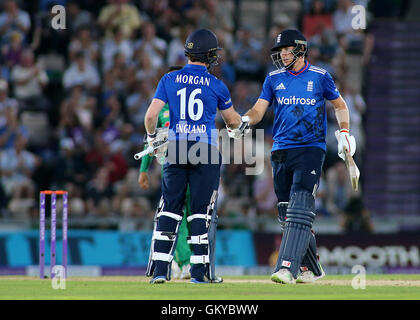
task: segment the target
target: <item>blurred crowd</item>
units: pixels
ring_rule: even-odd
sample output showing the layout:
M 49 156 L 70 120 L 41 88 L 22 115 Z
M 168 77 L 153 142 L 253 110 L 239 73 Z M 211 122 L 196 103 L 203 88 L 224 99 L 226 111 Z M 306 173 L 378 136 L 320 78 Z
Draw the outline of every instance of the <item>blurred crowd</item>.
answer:
M 139 1 L 117 0 L 47 0 L 31 1 L 3 0 L 0 16 L 0 217 L 25 218 L 38 216 L 38 191 L 46 189 L 64 189 L 69 191 L 71 217 L 143 217 L 151 221 L 160 193 L 160 166 L 155 160 L 149 171 L 150 187 L 146 190 L 140 188 L 137 182 L 140 164 L 132 155 L 143 148 L 144 116 L 160 77 L 173 65 L 185 65 L 184 43 L 188 33 L 197 28 L 209 28 L 217 34 L 222 50 L 219 64 L 212 72 L 226 83 L 231 92 L 234 107 L 243 115 L 256 101 L 266 74 L 274 69 L 269 54 L 269 49 L 278 33 L 287 28 L 298 28 L 303 31 L 309 43 L 308 62 L 330 71 L 350 110 L 351 130 L 357 141 L 356 161 L 361 161 L 364 149 L 363 117 L 367 107 L 363 95 L 363 70 L 368 63 L 374 40 L 367 30 L 354 30 L 351 26 L 353 0 L 300 0 L 301 8 L 297 20 L 282 14 L 273 17 L 274 24 L 264 39 L 256 35 L 253 27 L 245 24 L 236 25 L 229 1 L 207 0 L 147 0 Z M 220 217 L 260 216 L 277 217 L 269 157 L 272 142 L 271 133 L 274 112 L 270 109 L 256 129 L 265 129 L 265 167 L 263 173 L 255 176 L 245 175 L 245 165 L 223 165 L 218 208 Z M 342 216 L 356 196 L 352 191 L 344 164 L 337 156 L 337 145 L 334 135 L 337 125 L 332 106 L 327 104 L 328 132 L 328 149 L 323 176 L 317 195 L 317 214 L 323 216 Z M 56 3 L 66 7 L 66 30 L 51 27 L 52 8 Z M 224 127 L 219 117 L 217 126 Z

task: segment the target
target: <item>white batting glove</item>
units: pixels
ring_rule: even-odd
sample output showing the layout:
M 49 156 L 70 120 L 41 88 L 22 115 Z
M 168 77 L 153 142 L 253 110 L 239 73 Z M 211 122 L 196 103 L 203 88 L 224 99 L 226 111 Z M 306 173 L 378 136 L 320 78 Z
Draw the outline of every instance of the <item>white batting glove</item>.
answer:
M 234 129 L 232 129 L 228 127 L 226 127 L 228 132 L 229 137 L 235 139 L 239 139 L 244 136 L 248 134 L 250 131 L 249 124 L 249 120 L 250 122 L 249 116 L 242 116 L 241 118 L 241 122 L 238 128 Z
M 157 137 L 157 133 L 155 132 L 151 134 L 147 133 L 147 143 L 148 145 L 153 147 L 154 142 L 155 142 Z
M 348 130 L 346 129 L 342 129 L 339 131 L 340 130 L 335 131 L 335 135 L 338 142 L 338 155 L 341 159 L 345 160 L 345 152 L 349 152 L 351 156 L 353 156 L 356 150 L 356 142 L 354 136 L 350 136 Z

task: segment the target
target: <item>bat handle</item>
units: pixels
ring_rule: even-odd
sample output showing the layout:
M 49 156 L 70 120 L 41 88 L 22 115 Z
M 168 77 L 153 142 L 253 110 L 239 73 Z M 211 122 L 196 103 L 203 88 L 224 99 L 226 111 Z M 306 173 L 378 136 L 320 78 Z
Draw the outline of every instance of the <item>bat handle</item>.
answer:
M 135 154 L 134 157 L 135 160 L 140 160 L 141 158 L 147 154 L 148 154 L 154 151 L 153 147 L 149 146 L 146 150 L 144 150 L 141 152 Z

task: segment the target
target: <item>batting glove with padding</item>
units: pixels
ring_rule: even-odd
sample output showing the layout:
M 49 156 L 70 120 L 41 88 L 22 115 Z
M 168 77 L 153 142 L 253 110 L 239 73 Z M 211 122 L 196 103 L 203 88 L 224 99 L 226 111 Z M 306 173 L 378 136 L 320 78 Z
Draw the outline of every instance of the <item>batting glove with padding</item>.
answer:
M 241 122 L 238 128 L 234 129 L 232 129 L 228 127 L 226 127 L 228 132 L 229 137 L 235 139 L 239 139 L 244 136 L 248 134 L 250 132 L 249 123 L 250 120 L 248 116 L 242 116 L 241 118 Z
M 351 156 L 353 156 L 356 150 L 356 142 L 354 136 L 350 136 L 349 134 L 349 130 L 345 129 L 343 129 L 335 131 L 335 135 L 338 142 L 338 155 L 341 159 L 345 160 L 345 152 L 349 152 Z

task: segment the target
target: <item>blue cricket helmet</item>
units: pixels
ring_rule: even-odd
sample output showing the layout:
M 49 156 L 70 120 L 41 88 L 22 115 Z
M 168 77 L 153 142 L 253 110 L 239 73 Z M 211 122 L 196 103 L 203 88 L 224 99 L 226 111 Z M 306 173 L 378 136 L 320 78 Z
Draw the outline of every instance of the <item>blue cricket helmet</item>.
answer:
M 199 29 L 194 31 L 187 37 L 184 48 L 185 50 L 185 55 L 192 58 L 197 61 L 209 64 L 210 67 L 216 65 L 217 65 L 217 60 L 218 58 L 217 51 L 223 49 L 219 47 L 217 38 L 215 34 L 211 31 L 207 29 Z
M 283 68 L 290 69 L 299 57 L 307 56 L 307 41 L 303 34 L 298 30 L 292 29 L 288 29 L 283 31 L 276 37 L 275 44 L 270 50 L 274 52 L 271 56 L 274 65 L 278 68 Z M 282 63 L 280 52 L 281 48 L 290 46 L 296 47 L 290 52 L 294 55 L 294 60 L 289 64 L 287 66 Z

